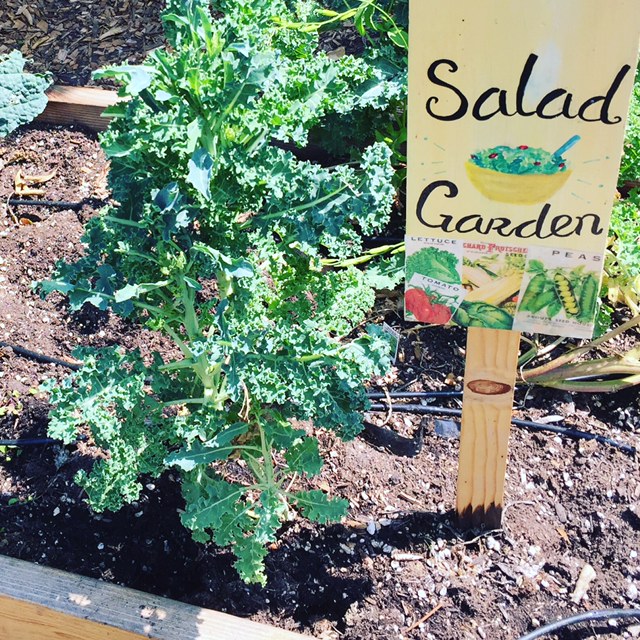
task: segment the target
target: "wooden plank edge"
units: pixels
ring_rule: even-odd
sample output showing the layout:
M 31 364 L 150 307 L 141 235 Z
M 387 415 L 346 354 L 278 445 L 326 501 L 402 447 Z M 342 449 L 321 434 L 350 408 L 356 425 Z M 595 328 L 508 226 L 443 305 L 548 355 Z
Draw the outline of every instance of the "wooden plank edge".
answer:
M 47 97 L 50 102 L 56 103 L 94 107 L 103 109 L 114 104 L 122 99 L 118 96 L 116 91 L 103 89 L 98 87 L 87 87 L 52 85 L 47 91 Z
M 17 600 L 0 595 L 0 637 L 13 640 L 79 640 L 146 640 L 151 636 L 124 631 L 86 619 L 80 619 L 69 614 L 64 614 L 46 607 Z
M 97 87 L 78 87 L 54 85 L 47 92 L 48 102 L 43 113 L 36 117 L 36 121 L 62 125 L 80 124 L 96 131 L 104 130 L 108 125 L 110 118 L 101 115 L 106 108 L 115 104 L 122 99 L 118 96 L 116 91 L 102 89 Z
M 158 640 L 298 640 L 310 637 L 227 614 L 194 606 L 86 577 L 68 573 L 0 555 L 0 637 L 15 640 L 135 640 L 146 638 Z

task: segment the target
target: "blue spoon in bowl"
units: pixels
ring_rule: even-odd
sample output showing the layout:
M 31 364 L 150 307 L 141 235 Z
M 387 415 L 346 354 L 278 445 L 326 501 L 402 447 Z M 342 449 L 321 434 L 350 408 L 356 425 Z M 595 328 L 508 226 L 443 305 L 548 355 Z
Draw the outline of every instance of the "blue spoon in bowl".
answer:
M 579 135 L 574 135 L 555 151 L 552 155 L 555 157 L 561 158 L 563 154 L 576 144 L 581 138 Z

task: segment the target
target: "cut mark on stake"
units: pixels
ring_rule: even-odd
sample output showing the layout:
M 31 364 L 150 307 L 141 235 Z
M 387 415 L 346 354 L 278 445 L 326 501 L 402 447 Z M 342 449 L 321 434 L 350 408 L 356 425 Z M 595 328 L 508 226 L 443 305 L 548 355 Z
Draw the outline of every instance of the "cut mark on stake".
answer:
M 508 384 L 501 382 L 485 379 L 476 379 L 467 383 L 467 386 L 472 392 L 483 395 L 502 395 L 511 392 L 512 386 Z

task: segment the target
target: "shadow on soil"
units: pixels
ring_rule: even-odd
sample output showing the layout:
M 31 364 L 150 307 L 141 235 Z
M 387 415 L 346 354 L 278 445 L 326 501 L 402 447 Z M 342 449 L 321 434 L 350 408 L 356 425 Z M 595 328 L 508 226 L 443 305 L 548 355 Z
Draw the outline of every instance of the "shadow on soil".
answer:
M 305 627 L 320 618 L 327 618 L 341 627 L 349 607 L 374 593 L 376 586 L 371 569 L 376 556 L 406 552 L 425 553 L 437 539 L 448 540 L 458 537 L 452 513 L 416 513 L 387 523 L 371 535 L 364 526 L 351 527 L 340 524 L 322 527 L 301 520 L 283 527 L 280 544 L 267 558 L 268 585 L 264 588 L 242 583 L 233 567 L 234 555 L 211 545 L 197 545 L 180 522 L 179 515 L 183 505 L 179 483 L 170 473 L 147 483 L 139 500 L 115 513 L 94 514 L 84 503 L 82 490 L 72 481 L 76 471 L 90 466 L 92 458 L 79 451 L 70 455 L 60 446 L 26 448 L 15 452 L 11 460 L 1 460 L 14 488 L 0 493 L 0 512 L 3 522 L 0 534 L 0 553 L 68 571 L 125 585 L 142 591 L 241 616 L 250 616 L 266 610 L 280 617 L 289 617 Z M 37 404 L 25 413 L 31 418 L 24 430 L 31 437 L 44 436 L 44 412 Z
M 372 536 L 362 529 L 338 525 L 313 529 L 307 522 L 301 531 L 283 531 L 284 543 L 267 557 L 268 585 L 264 588 L 245 585 L 239 581 L 232 568 L 230 554 L 207 553 L 199 569 L 202 585 L 207 590 L 196 596 L 199 604 L 219 609 L 223 606 L 228 612 L 238 615 L 252 615 L 261 610 L 268 610 L 280 616 L 288 616 L 305 627 L 318 618 L 327 618 L 341 627 L 347 612 L 353 603 L 360 602 L 373 593 L 376 586 L 372 581 L 367 565 L 376 555 L 401 552 L 421 552 L 437 538 L 450 539 L 457 536 L 451 524 L 451 514 L 417 513 L 384 527 Z

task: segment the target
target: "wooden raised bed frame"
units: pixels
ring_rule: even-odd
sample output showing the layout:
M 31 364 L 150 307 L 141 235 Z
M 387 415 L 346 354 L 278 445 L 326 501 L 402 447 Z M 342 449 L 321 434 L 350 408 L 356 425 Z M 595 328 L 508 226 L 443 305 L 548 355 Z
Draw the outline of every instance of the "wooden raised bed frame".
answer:
M 104 109 L 115 104 L 119 99 L 115 91 L 101 89 L 96 87 L 77 87 L 54 85 L 47 91 L 48 103 L 43 113 L 38 117 L 37 121 L 63 125 L 79 124 L 97 131 L 106 129 L 109 119 L 102 116 Z
M 141 640 L 151 638 L 158 640 L 299 640 L 309 637 L 229 615 L 155 596 L 119 586 L 10 558 L 0 556 L 0 637 L 4 640 Z
M 140 640 L 150 638 L 157 640 L 298 640 L 309 637 L 230 615 L 189 605 L 115 585 L 0 555 L 0 640 Z M 116 92 L 89 87 L 73 87 L 53 86 L 48 92 L 49 103 L 37 121 L 63 125 L 81 125 L 94 130 L 104 130 L 109 120 L 101 116 L 105 108 L 116 103 L 119 99 Z

